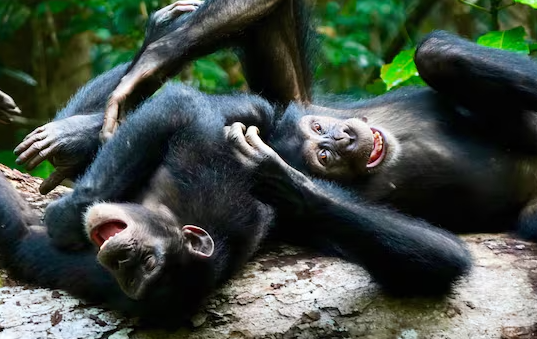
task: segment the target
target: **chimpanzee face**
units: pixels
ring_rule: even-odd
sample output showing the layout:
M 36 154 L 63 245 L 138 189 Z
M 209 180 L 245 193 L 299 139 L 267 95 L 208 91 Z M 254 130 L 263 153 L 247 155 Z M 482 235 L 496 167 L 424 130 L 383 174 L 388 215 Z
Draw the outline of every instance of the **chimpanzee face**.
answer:
M 174 267 L 179 270 L 180 266 L 189 264 L 193 257 L 200 258 L 207 258 L 212 255 L 214 248 L 213 240 L 204 230 L 196 226 L 189 225 L 181 226 L 171 212 L 164 207 L 156 211 L 137 204 L 116 204 L 100 203 L 89 208 L 86 214 L 86 229 L 91 242 L 99 248 L 97 256 L 98 262 L 110 271 L 125 294 L 131 298 L 137 300 L 143 299 L 155 286 L 169 267 Z
M 366 122 L 358 118 L 344 120 L 332 117 L 307 115 L 300 118 L 298 123 L 299 131 L 304 139 L 302 147 L 302 154 L 308 168 L 311 172 L 323 177 L 334 179 L 347 179 L 360 175 L 373 172 L 381 168 L 392 158 L 390 152 L 390 141 L 380 129 L 369 126 Z

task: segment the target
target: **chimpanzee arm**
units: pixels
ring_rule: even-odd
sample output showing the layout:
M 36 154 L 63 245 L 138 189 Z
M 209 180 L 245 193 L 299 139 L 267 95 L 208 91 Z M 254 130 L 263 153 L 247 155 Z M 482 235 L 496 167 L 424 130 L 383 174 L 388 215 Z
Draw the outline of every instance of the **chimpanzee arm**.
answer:
M 123 64 L 99 76 L 80 89 L 64 108 L 60 110 L 52 122 L 39 127 L 29 134 L 25 138 L 15 149 L 14 153 L 18 156 L 17 163 L 25 165 L 27 169 L 31 170 L 44 161 L 49 159 L 54 165 L 56 170 L 48 179 L 44 181 L 40 188 L 41 193 L 46 194 L 60 183 L 63 179 L 68 178 L 74 179 L 83 173 L 95 155 L 100 144 L 98 135 L 101 128 L 107 99 L 127 70 L 128 64 Z
M 237 124 L 228 129 L 229 138 L 235 145 L 241 159 L 248 159 L 244 163 L 248 166 L 258 166 L 259 180 L 255 193 L 258 197 L 276 208 L 283 234 L 290 235 L 296 240 L 326 250 L 363 265 L 374 278 L 389 292 L 401 294 L 439 294 L 448 292 L 460 276 L 468 272 L 471 266 L 470 255 L 463 242 L 454 235 L 444 230 L 434 227 L 422 220 L 411 218 L 390 209 L 366 203 L 343 189 L 326 181 L 312 180 L 289 166 L 271 149 L 261 141 L 254 126 L 247 129 L 246 136 L 242 134 L 241 125 Z
M 40 286 L 63 289 L 80 297 L 89 298 L 93 301 L 100 301 L 110 303 L 118 309 L 127 311 L 135 306 L 120 290 L 115 280 L 96 260 L 94 251 L 90 251 L 74 253 L 60 250 L 53 246 L 43 226 L 28 226 L 30 224 L 28 214 L 34 214 L 1 173 L 0 174 L 0 237 L 0 255 L 3 267 L 9 271 L 11 277 L 30 282 L 38 283 Z
M 45 223 L 54 244 L 61 247 L 78 247 L 90 244 L 84 234 L 81 218 L 87 207 L 97 201 L 117 201 L 135 195 L 135 189 L 141 190 L 147 182 L 149 177 L 162 162 L 167 149 L 168 142 L 175 132 L 185 129 L 193 119 L 188 113 L 188 108 L 200 107 L 195 104 L 195 99 L 187 95 L 181 97 L 181 92 L 172 86 L 168 86 L 156 97 L 147 101 L 134 112 L 118 131 L 118 138 L 114 138 L 101 148 L 94 161 L 85 173 L 78 181 L 72 194 L 65 196 L 49 205 L 45 214 Z M 186 109 L 178 114 L 182 106 Z
M 236 102 L 234 96 L 224 97 L 214 97 L 205 95 L 189 87 L 178 85 L 168 85 L 157 95 L 139 107 L 118 130 L 117 136 L 104 145 L 87 171 L 77 183 L 73 193 L 49 205 L 45 214 L 45 222 L 55 245 L 66 247 L 89 244 L 84 234 L 81 218 L 87 207 L 97 201 L 131 201 L 147 184 L 149 178 L 162 163 L 170 141 L 176 133 L 181 134 L 195 133 L 202 130 L 209 135 L 221 133 L 224 125 L 224 118 L 218 110 L 223 106 L 231 108 Z M 252 110 L 253 121 L 260 117 L 269 117 L 272 109 L 265 101 L 255 97 L 243 96 L 238 100 L 242 105 L 235 110 L 243 118 L 247 117 L 247 111 Z
M 529 57 L 508 51 L 481 46 L 464 39 L 443 31 L 439 31 L 429 34 L 419 45 L 414 58 L 421 77 L 433 88 L 474 112 L 483 113 L 493 118 L 498 118 L 498 114 L 504 114 L 528 110 L 537 111 L 537 63 L 533 62 Z
M 164 79 L 177 73 L 187 61 L 212 52 L 223 46 L 232 44 L 249 26 L 263 18 L 278 8 L 279 4 L 284 3 L 280 0 L 250 0 L 246 1 L 228 0 L 207 0 L 195 11 L 186 16 L 182 16 L 159 29 L 148 30 L 146 42 L 132 64 L 127 74 L 112 94 L 106 112 L 102 135 L 103 139 L 108 139 L 116 129 L 120 112 L 124 111 L 152 93 L 158 88 Z

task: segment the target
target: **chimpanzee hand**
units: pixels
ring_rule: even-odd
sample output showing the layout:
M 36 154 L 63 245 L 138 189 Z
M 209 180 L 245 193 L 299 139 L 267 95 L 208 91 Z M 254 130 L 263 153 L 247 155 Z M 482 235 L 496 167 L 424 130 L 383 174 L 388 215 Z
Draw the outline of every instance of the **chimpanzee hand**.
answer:
M 12 115 L 18 115 L 22 112 L 17 106 L 12 98 L 4 92 L 0 91 L 0 123 L 5 124 L 9 123 L 12 119 Z
M 82 219 L 88 204 L 77 203 L 73 198 L 73 194 L 71 193 L 49 204 L 45 212 L 44 219 L 48 234 L 53 244 L 60 248 L 75 250 L 81 249 L 86 247 L 91 244 L 86 236 Z
M 257 168 L 263 161 L 270 161 L 276 163 L 283 161 L 275 151 L 263 142 L 259 136 L 259 129 L 255 126 L 250 126 L 247 130 L 245 125 L 239 122 L 237 122 L 229 126 L 224 127 L 224 132 L 228 141 L 232 143 L 234 154 L 241 164 L 249 168 Z
M 137 105 L 133 98 L 147 97 L 154 93 L 162 83 L 163 78 L 169 76 L 164 69 L 163 61 L 164 57 L 152 54 L 151 49 L 143 50 L 137 61 L 123 78 L 109 98 L 102 128 L 100 135 L 101 142 L 105 142 L 109 140 L 115 132 L 120 123 L 124 120 L 125 114 L 129 107 Z M 158 30 L 164 26 L 184 13 L 195 11 L 204 2 L 197 0 L 180 0 L 157 11 L 153 16 L 154 29 Z
M 86 167 L 91 161 L 98 145 L 98 133 L 100 126 L 100 116 L 96 119 L 96 115 L 77 115 L 61 120 L 54 121 L 37 128 L 32 132 L 15 148 L 14 153 L 18 155 L 17 164 L 23 164 L 30 171 L 45 160 L 49 160 L 55 167 L 55 171 L 41 184 L 40 193 L 46 194 L 66 178 L 75 178 L 84 171 Z
M 254 192 L 259 199 L 272 205 L 277 205 L 282 208 L 289 208 L 302 207 L 304 198 L 303 194 L 305 190 L 311 190 L 313 184 L 309 178 L 289 165 L 270 147 L 263 142 L 259 136 L 259 130 L 256 126 L 251 126 L 247 129 L 242 123 L 238 122 L 224 128 L 224 132 L 228 141 L 232 144 L 234 154 L 241 164 L 255 170 L 257 182 L 254 188 Z

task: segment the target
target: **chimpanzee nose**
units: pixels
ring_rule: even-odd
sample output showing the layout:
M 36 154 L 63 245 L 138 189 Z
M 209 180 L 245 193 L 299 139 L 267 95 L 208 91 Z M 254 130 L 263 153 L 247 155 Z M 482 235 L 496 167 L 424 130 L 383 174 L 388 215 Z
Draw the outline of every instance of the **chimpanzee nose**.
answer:
M 355 141 L 355 136 L 351 134 L 344 130 L 340 130 L 333 134 L 333 136 L 334 142 L 336 146 L 340 151 L 344 151 L 349 148 L 349 146 L 353 145 Z

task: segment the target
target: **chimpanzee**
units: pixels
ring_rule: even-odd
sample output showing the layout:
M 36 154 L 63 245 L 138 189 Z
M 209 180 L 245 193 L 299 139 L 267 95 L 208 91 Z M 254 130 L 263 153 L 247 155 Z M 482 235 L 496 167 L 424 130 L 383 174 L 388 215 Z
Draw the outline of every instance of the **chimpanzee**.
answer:
M 137 315 L 171 321 L 192 310 L 212 288 L 235 272 L 253 254 L 273 224 L 273 208 L 254 199 L 249 192 L 251 172 L 231 157 L 222 130 L 224 124 L 222 116 L 208 112 L 202 115 L 197 113 L 210 110 L 202 96 L 181 86 L 169 86 L 162 94 L 141 106 L 117 132 L 122 137 L 111 141 L 102 148 L 86 173 L 79 181 L 74 192 L 47 207 L 45 219 L 51 238 L 43 226 L 37 226 L 37 221 L 4 178 L 0 178 L 0 251 L 4 264 L 15 277 L 53 288 L 61 288 L 79 296 L 108 303 L 113 307 Z M 77 251 L 62 250 L 56 245 L 69 240 L 84 242 L 95 246 Z M 250 108 L 264 114 L 265 102 L 254 98 L 248 101 Z M 213 100 L 211 104 L 226 105 L 225 98 Z M 94 81 L 104 83 L 108 80 L 105 76 Z M 124 173 L 120 179 L 114 177 L 118 173 Z M 78 95 L 87 95 L 83 89 Z
M 91 300 L 107 302 L 117 309 L 163 320 L 175 319 L 193 308 L 208 291 L 236 271 L 252 254 L 273 226 L 317 248 L 334 252 L 363 265 L 388 292 L 410 294 L 445 293 L 470 266 L 469 254 L 463 242 L 452 234 L 391 210 L 369 204 L 325 181 L 293 181 L 301 184 L 297 192 L 306 201 L 304 218 L 289 219 L 275 215 L 271 206 L 261 203 L 250 195 L 255 183 L 252 166 L 245 166 L 233 156 L 234 147 L 226 142 L 224 131 L 226 113 L 235 106 L 236 120 L 248 125 L 264 126 L 275 111 L 267 102 L 256 96 L 210 96 L 181 85 L 168 85 L 163 91 L 147 101 L 128 117 L 111 140 L 103 146 L 85 174 L 79 179 L 73 192 L 48 206 L 44 220 L 49 233 L 41 226 L 33 226 L 24 205 L 6 181 L 0 181 L 0 255 L 13 276 L 47 286 L 60 288 Z M 109 80 L 105 75 L 91 82 L 90 87 Z M 234 130 L 241 127 L 235 124 L 227 134 L 234 141 L 233 134 L 243 137 Z M 72 246 L 85 247 L 77 251 L 64 249 Z M 323 230 L 313 235 L 303 230 Z M 77 94 L 86 96 L 86 89 Z M 83 244 L 94 244 L 91 249 Z
M 111 96 L 109 111 L 113 111 L 134 88 L 139 92 L 129 97 L 137 100 L 140 93 L 151 91 L 155 82 L 175 72 L 187 60 L 227 44 L 242 47 L 249 82 L 253 91 L 258 92 L 276 104 L 277 126 L 265 140 L 291 165 L 303 172 L 337 181 L 369 201 L 388 206 L 457 231 L 491 231 L 505 229 L 517 223 L 522 235 L 531 239 L 537 238 L 533 223 L 535 133 L 534 124 L 536 106 L 537 66 L 527 58 L 508 52 L 478 46 L 462 39 L 442 32 L 432 33 L 417 49 L 416 62 L 421 75 L 431 88 L 405 88 L 373 99 L 322 107 L 309 104 L 311 79 L 307 47 L 312 38 L 303 1 L 244 1 L 239 4 L 231 0 L 208 0 L 192 13 L 176 18 L 177 10 L 193 2 L 178 2 L 165 8 L 152 17 L 144 46 L 121 80 L 116 79 L 110 83 L 119 84 Z M 40 162 L 55 147 L 43 148 L 39 139 L 44 138 L 43 144 L 51 145 L 51 138 L 44 133 L 36 133 L 16 148 L 22 162 Z M 280 120 L 278 105 L 286 110 Z M 297 103 L 287 107 L 290 100 Z M 95 138 L 94 128 L 89 132 Z
M 401 211 L 458 231 L 505 229 L 515 224 L 524 237 L 537 240 L 537 231 L 534 226 L 536 161 L 537 65 L 525 56 L 480 46 L 444 32 L 431 33 L 418 47 L 415 58 L 419 72 L 431 88 L 406 88 L 372 99 L 349 103 L 337 103 L 322 107 L 309 104 L 311 78 L 307 46 L 311 39 L 303 1 L 260 1 L 208 0 L 191 14 L 177 18 L 168 17 L 168 24 L 160 25 L 150 33 L 143 47 L 111 96 L 102 132 L 105 139 L 115 127 L 117 114 L 153 91 L 160 80 L 176 73 L 185 61 L 225 45 L 241 47 L 247 78 L 253 91 L 284 107 L 294 100 L 297 104 L 288 107 L 267 142 L 289 164 L 303 172 L 339 182 L 358 194 L 362 199 L 395 208 Z M 253 155 L 246 143 L 238 147 Z
M 20 109 L 18 107 L 13 99 L 8 95 L 0 90 L 0 124 L 5 124 L 11 121 L 13 117 L 13 115 L 17 115 L 21 113 Z

